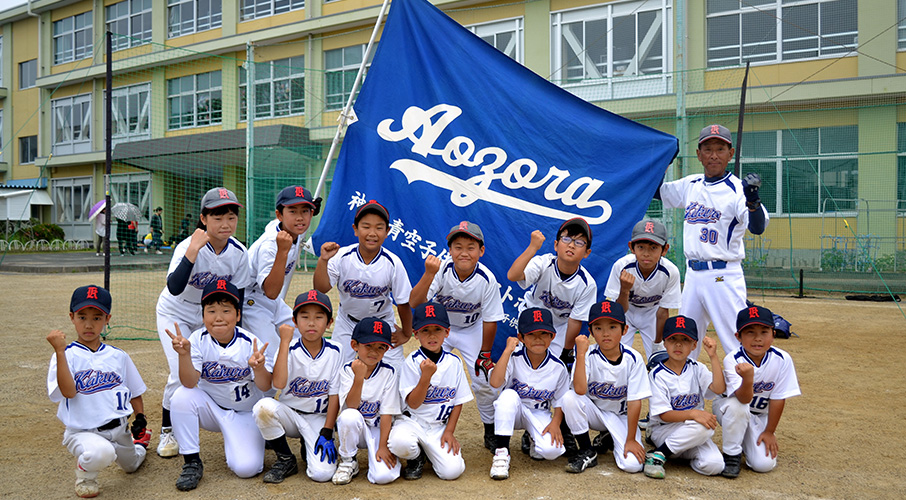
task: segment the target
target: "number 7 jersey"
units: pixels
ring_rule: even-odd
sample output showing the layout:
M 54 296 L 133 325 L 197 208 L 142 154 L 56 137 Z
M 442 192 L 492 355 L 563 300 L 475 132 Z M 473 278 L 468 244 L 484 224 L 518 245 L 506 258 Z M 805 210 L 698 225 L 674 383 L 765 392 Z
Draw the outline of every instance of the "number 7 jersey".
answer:
M 408 304 L 411 291 L 411 285 L 401 260 L 394 253 L 382 248 L 370 263 L 366 264 L 360 255 L 357 243 L 339 249 L 336 255 L 328 261 L 327 269 L 331 286 L 336 287 L 340 298 L 337 316 L 347 315 L 352 317 L 354 322 L 372 316 L 386 320 L 393 325 L 393 301 L 397 304 Z

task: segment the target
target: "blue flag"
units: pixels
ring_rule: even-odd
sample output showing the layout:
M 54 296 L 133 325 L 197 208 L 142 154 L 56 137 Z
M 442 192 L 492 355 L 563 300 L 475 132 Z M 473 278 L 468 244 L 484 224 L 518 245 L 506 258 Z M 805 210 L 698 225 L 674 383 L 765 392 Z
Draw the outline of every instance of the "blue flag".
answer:
M 388 208 L 391 228 L 383 247 L 401 257 L 413 285 L 422 277 L 426 255 L 448 256 L 446 238 L 450 228 L 467 219 L 483 228 L 486 252 L 481 260 L 499 280 L 507 319 L 499 323 L 495 359 L 516 325 L 516 311 L 525 291 L 505 278 L 508 268 L 529 244 L 531 231 L 541 229 L 547 240 L 538 254 L 552 253 L 556 232 L 563 221 L 579 216 L 589 222 L 595 239 L 591 253 L 582 263 L 597 281 L 600 300 L 612 263 L 626 253 L 632 226 L 642 218 L 662 177 L 678 150 L 677 138 L 608 112 L 573 96 L 507 57 L 424 0 L 394 0 L 373 62 L 354 107 L 357 120 L 348 127 L 322 218 L 312 240 L 317 252 L 327 240 L 346 245 L 358 242 L 351 231 L 356 207 L 374 199 Z

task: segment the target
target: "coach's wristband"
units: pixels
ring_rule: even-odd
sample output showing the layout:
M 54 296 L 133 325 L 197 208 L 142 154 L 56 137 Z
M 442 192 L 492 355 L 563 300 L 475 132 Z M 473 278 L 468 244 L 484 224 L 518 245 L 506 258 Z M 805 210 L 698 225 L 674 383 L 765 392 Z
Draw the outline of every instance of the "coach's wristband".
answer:
M 326 427 L 321 429 L 319 435 L 324 437 L 329 440 L 333 439 L 334 430 Z

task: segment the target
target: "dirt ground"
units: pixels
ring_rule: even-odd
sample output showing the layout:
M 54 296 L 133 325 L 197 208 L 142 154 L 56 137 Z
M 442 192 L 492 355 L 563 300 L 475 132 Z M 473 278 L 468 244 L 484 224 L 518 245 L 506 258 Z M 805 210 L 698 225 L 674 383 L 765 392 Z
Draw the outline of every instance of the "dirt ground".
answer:
M 776 341 L 776 345 L 790 352 L 795 362 L 803 395 L 788 402 L 777 432 L 780 450 L 777 470 L 763 475 L 744 468 L 738 480 L 700 476 L 683 463 L 668 462 L 666 479 L 660 481 L 618 471 L 610 454 L 599 457 L 599 465 L 577 476 L 564 472 L 565 459 L 536 463 L 520 452 L 515 438 L 510 480 L 497 482 L 487 477 L 492 456 L 482 447 L 482 432 L 475 404 L 466 404 L 456 434 L 462 445 L 467 467 L 464 476 L 452 482 L 440 481 L 428 468 L 422 480 L 412 482 L 401 479 L 387 486 L 370 485 L 362 472 L 349 486 L 313 483 L 302 472 L 279 485 L 264 485 L 260 478 L 238 479 L 226 468 L 220 435 L 203 431 L 201 448 L 206 472 L 197 490 L 181 494 L 173 486 L 181 468 L 181 459 L 160 459 L 151 449 L 146 461 L 136 473 L 128 475 L 114 465 L 100 474 L 101 498 L 326 498 L 330 499 L 407 498 L 599 498 L 607 495 L 617 498 L 902 498 L 906 487 L 902 458 L 906 437 L 902 424 L 906 418 L 906 372 L 899 357 L 904 353 L 906 320 L 896 304 L 852 302 L 833 298 L 797 299 L 778 296 L 763 297 L 759 291 L 754 299 L 786 317 L 800 337 Z M 0 274 L 0 283 L 9 293 L 0 294 L 4 348 L 0 353 L 0 373 L 9 382 L 0 395 L 0 461 L 3 473 L 0 498 L 73 498 L 75 460 L 61 444 L 63 429 L 47 396 L 45 380 L 52 349 L 44 338 L 50 329 L 61 328 L 72 340 L 76 336 L 67 316 L 69 296 L 75 287 L 104 280 L 97 274 Z M 155 446 L 160 425 L 160 402 L 167 369 L 159 341 L 112 339 L 108 342 L 129 352 L 148 386 L 144 399 Z M 115 289 L 113 314 L 129 310 Z M 294 289 L 311 283 L 304 274 L 295 278 Z M 142 295 L 143 306 L 153 311 L 154 301 Z M 136 278 L 134 286 L 149 287 L 149 283 Z M 152 285 L 155 298 L 163 279 Z M 275 459 L 268 451 L 265 468 Z M 365 467 L 364 453 L 360 453 L 360 464 Z

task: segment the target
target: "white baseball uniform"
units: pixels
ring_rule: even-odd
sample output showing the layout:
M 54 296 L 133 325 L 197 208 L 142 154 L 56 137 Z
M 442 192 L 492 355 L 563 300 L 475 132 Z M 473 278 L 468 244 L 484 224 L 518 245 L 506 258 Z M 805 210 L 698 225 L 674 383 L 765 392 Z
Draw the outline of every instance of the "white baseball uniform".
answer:
M 563 348 L 569 319 L 586 322 L 590 308 L 596 300 L 597 288 L 595 280 L 581 264 L 575 273 L 562 280 L 557 267 L 557 255 L 551 253 L 533 257 L 525 267 L 524 279 L 517 282 L 520 287 L 527 290 L 518 309 L 519 313 L 527 308 L 536 307 L 550 310 L 553 317 L 553 325 L 557 333 L 549 349 L 559 355 Z
M 704 399 L 714 399 L 718 396 L 709 390 L 712 380 L 712 374 L 704 365 L 690 358 L 686 362 L 680 374 L 674 373 L 661 362 L 649 372 L 649 377 L 652 394 L 649 401 L 651 439 L 658 447 L 666 443 L 675 456 L 690 460 L 693 470 L 704 475 L 715 475 L 723 472 L 724 462 L 720 451 L 712 439 L 714 431 L 693 420 L 687 420 L 683 422 L 665 422 L 660 419 L 660 415 L 670 410 L 704 410 Z
M 665 257 L 661 257 L 656 269 L 645 279 L 638 268 L 637 257 L 633 254 L 629 254 L 615 261 L 605 288 L 604 296 L 611 300 L 616 301 L 621 292 L 620 279 L 621 272 L 625 270 L 633 275 L 635 279 L 629 293 L 629 308 L 625 313 L 628 330 L 621 340 L 624 345 L 631 346 L 636 330 L 640 333 L 646 356 L 651 356 L 653 343 L 656 337 L 656 315 L 659 308 L 670 309 L 679 309 L 681 305 L 680 274 L 677 266 Z
M 639 353 L 630 347 L 623 345 L 620 357 L 615 363 L 606 358 L 597 345 L 591 345 L 585 359 L 587 390 L 586 394 L 579 396 L 572 390 L 568 391 L 563 399 L 562 407 L 566 421 L 573 435 L 583 434 L 591 428 L 599 431 L 608 430 L 613 437 L 614 451 L 613 455 L 619 469 L 629 472 L 640 472 L 644 465 L 631 453 L 624 457 L 624 447 L 629 430 L 627 419 L 627 402 L 650 398 L 651 394 L 645 361 Z M 637 426 L 633 429 L 636 442 L 642 443 L 640 431 Z
M 354 377 L 350 363 L 346 363 L 340 373 L 340 384 L 339 397 L 342 410 L 337 421 L 337 430 L 339 441 L 338 454 L 344 458 L 354 457 L 360 448 L 367 449 L 368 457 L 368 480 L 375 484 L 386 484 L 398 478 L 400 474 L 400 462 L 391 468 L 384 462 L 376 461 L 376 453 L 380 444 L 380 415 L 398 416 L 401 412 L 401 405 L 399 397 L 399 376 L 393 366 L 381 361 L 364 381 L 361 392 L 360 404 L 355 408 L 346 407 L 346 397 L 352 385 Z
M 512 436 L 515 429 L 526 429 L 534 442 L 534 453 L 548 460 L 552 460 L 565 453 L 565 448 L 551 443 L 550 435 L 541 436 L 545 427 L 551 423 L 553 409 L 561 406 L 561 400 L 569 389 L 570 383 L 569 376 L 565 364 L 548 350 L 547 357 L 537 368 L 533 368 L 524 347 L 520 347 L 512 353 L 506 367 L 505 378 L 500 395 L 495 403 L 495 435 Z
M 248 362 L 254 353 L 253 344 L 258 339 L 248 331 L 237 327 L 232 340 L 224 347 L 204 328 L 194 331 L 190 337 L 192 365 L 201 375 L 195 388 L 179 387 L 171 399 L 171 417 L 175 436 L 180 445 L 180 453 L 184 455 L 199 452 L 199 427 L 209 431 L 222 433 L 227 466 L 239 477 L 251 477 L 263 471 L 264 441 L 257 427 L 251 410 L 263 394 L 254 381 L 254 373 Z M 268 360 L 264 363 L 268 371 L 272 371 L 273 365 Z M 264 344 L 258 341 L 258 348 Z
M 213 248 L 209 243 L 199 250 L 187 285 L 181 294 L 174 296 L 165 285 L 160 295 L 156 306 L 157 328 L 162 347 L 169 366 L 169 374 L 163 395 L 162 406 L 169 410 L 172 394 L 180 385 L 178 374 L 178 354 L 172 349 L 172 342 L 165 330 L 175 333 L 174 323 L 178 323 L 183 335 L 203 327 L 201 300 L 203 290 L 206 285 L 221 278 L 229 281 L 239 289 L 247 288 L 252 282 L 249 273 L 247 251 L 244 245 L 231 236 L 220 254 L 215 253 Z M 174 250 L 168 271 L 168 276 L 178 268 L 192 239 L 187 237 Z
M 441 446 L 441 438 L 446 428 L 449 416 L 457 405 L 461 405 L 473 399 L 460 358 L 445 350 L 441 353 L 440 358 L 436 364 L 437 370 L 431 377 L 424 401 L 418 408 L 409 407 L 406 401 L 409 395 L 418 384 L 421 377 L 421 362 L 427 358 L 422 349 L 418 349 L 405 358 L 400 374 L 399 393 L 404 410 L 404 415 L 395 421 L 388 440 L 389 449 L 394 455 L 407 460 L 416 459 L 423 448 L 438 478 L 449 480 L 458 478 L 466 469 L 462 453 L 456 455 L 447 447 Z
M 749 222 L 749 216 L 741 180 L 727 171 L 719 180 L 708 182 L 702 174 L 695 174 L 661 185 L 660 194 L 664 208 L 684 208 L 683 247 L 687 265 L 680 314 L 694 319 L 697 323 L 700 339 L 704 338 L 708 323 L 713 323 L 725 353 L 733 352 L 740 346 L 734 334 L 736 314 L 746 306 L 747 291 L 741 263 L 745 256 L 743 237 Z M 700 342 L 690 355 L 693 360 L 698 358 L 701 348 Z M 768 212 L 762 204 L 758 209 L 763 211 L 766 227 L 769 221 Z
M 87 472 L 95 474 L 115 461 L 128 473 L 135 471 L 145 459 L 146 451 L 143 446 L 134 444 L 132 435 L 128 427 L 128 416 L 134 412 L 129 400 L 145 393 L 146 387 L 129 355 L 118 348 L 102 343 L 95 353 L 79 342 L 72 342 L 65 349 L 66 360 L 76 385 L 76 396 L 70 399 L 63 396 L 57 383 L 57 362 L 56 353 L 52 354 L 47 379 L 47 389 L 50 400 L 58 404 L 57 418 L 65 425 L 63 444 L 78 461 L 78 467 Z M 98 427 L 111 427 L 103 431 Z
M 263 398 L 255 404 L 253 411 L 257 425 L 264 439 L 270 441 L 284 435 L 294 438 L 303 438 L 306 450 L 307 474 L 313 480 L 319 482 L 330 481 L 336 469 L 336 461 L 332 464 L 321 460 L 320 455 L 314 451 L 321 430 L 325 424 L 329 397 L 338 395 L 339 387 L 339 374 L 342 368 L 339 347 L 325 339 L 319 352 L 313 354 L 307 351 L 300 338 L 291 344 L 287 361 L 288 365 L 288 381 L 278 401 L 272 398 Z
M 776 466 L 776 457 L 767 456 L 764 444 L 758 445 L 757 440 L 766 427 L 768 422 L 770 400 L 784 400 L 801 394 L 795 369 L 791 356 L 787 352 L 775 347 L 769 348 L 759 366 L 748 356 L 742 346 L 737 351 L 729 354 L 724 358 L 723 365 L 728 397 L 719 397 L 714 401 L 713 410 L 723 429 L 723 451 L 728 455 L 737 455 L 745 453 L 748 466 L 757 472 L 768 472 Z M 748 363 L 754 366 L 753 386 L 754 392 L 752 401 L 747 405 L 739 402 L 734 394 L 742 385 L 742 379 L 736 372 L 736 364 Z
M 337 288 L 340 300 L 333 331 L 332 338 L 339 346 L 345 363 L 355 358 L 355 353 L 350 346 L 351 335 L 356 323 L 367 317 L 377 317 L 387 322 L 392 328 L 395 324 L 393 304 L 408 304 L 412 287 L 402 261 L 393 253 L 383 248 L 369 264 L 365 263 L 360 254 L 357 243 L 340 248 L 336 255 L 328 261 L 327 270 L 331 286 Z M 400 346 L 385 352 L 384 361 L 398 367 L 403 361 L 403 348 Z
M 261 340 L 275 347 L 279 344 L 279 326 L 284 324 L 294 326 L 291 307 L 286 304 L 285 297 L 290 285 L 304 242 L 300 235 L 291 246 L 287 256 L 282 289 L 276 299 L 268 298 L 261 287 L 272 270 L 277 252 L 276 236 L 282 229 L 280 222 L 275 219 L 268 224 L 262 234 L 248 249 L 249 270 L 253 283 L 246 291 L 242 314 L 242 327 L 253 333 Z M 268 349 L 265 356 L 275 358 L 277 349 Z
M 495 323 L 504 319 L 504 315 L 499 285 L 494 274 L 485 266 L 479 262 L 469 277 L 464 280 L 460 280 L 450 257 L 441 263 L 441 271 L 436 275 L 429 288 L 427 295 L 429 299 L 444 305 L 450 320 L 450 334 L 444 342 L 444 348 L 451 351 L 455 348 L 459 350 L 465 362 L 466 370 L 471 370 L 481 350 L 484 323 Z M 482 375 L 471 377 L 471 385 L 482 422 L 489 424 L 494 422 L 493 404 L 498 392 L 489 386 L 487 378 Z

